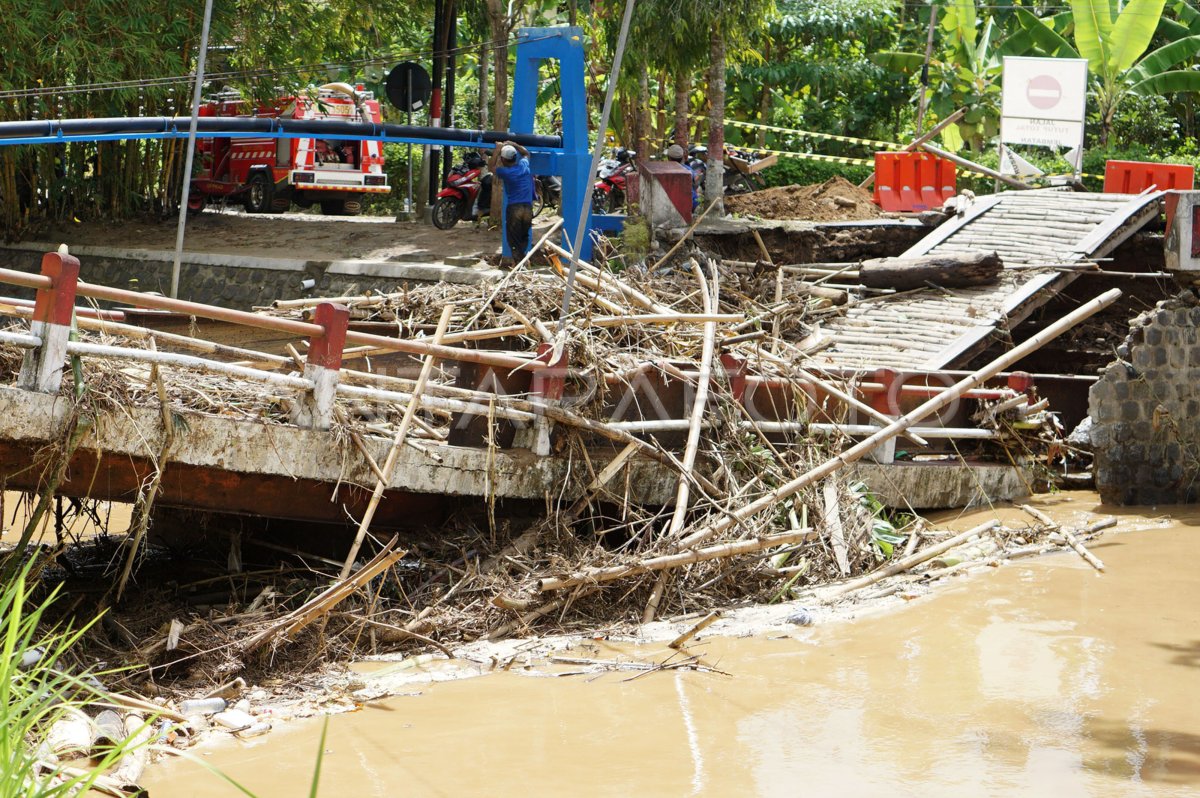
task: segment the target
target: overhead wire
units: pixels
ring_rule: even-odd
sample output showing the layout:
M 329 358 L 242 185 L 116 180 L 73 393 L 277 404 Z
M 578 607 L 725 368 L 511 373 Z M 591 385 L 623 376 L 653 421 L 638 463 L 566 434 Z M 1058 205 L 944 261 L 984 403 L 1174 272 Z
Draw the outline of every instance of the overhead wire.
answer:
M 264 68 L 207 73 L 204 79 L 208 81 L 222 81 L 286 76 L 319 71 L 334 67 L 348 67 L 365 66 L 381 62 L 411 60 L 425 56 L 432 56 L 443 51 L 429 49 L 403 52 L 386 53 L 365 58 L 311 63 L 282 68 Z M 191 84 L 195 77 L 193 73 L 182 75 L 163 76 L 124 80 L 0 90 L 0 100 L 45 96 L 55 96 L 102 91 L 113 91 L 165 87 L 180 84 Z M 503 39 L 496 39 L 456 46 L 444 51 L 448 56 L 477 51 L 481 48 L 492 51 L 511 46 L 517 43 L 519 37 L 513 36 Z M 525 41 L 536 41 L 550 36 L 526 37 Z

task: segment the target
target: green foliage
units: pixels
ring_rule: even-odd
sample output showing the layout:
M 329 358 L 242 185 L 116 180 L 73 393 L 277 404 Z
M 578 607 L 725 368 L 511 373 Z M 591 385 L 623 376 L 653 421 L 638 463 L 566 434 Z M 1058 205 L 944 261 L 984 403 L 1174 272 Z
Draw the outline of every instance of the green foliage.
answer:
M 871 520 L 870 538 L 878 556 L 884 559 L 892 558 L 896 546 L 905 543 L 907 536 L 899 533 L 896 527 L 887 517 L 887 510 L 869 490 L 864 482 L 856 482 L 849 485 L 850 493 L 857 499 L 861 507 L 866 510 Z
M 37 766 L 46 756 L 36 748 L 47 729 L 67 713 L 76 711 L 97 697 L 97 689 L 89 678 L 72 675 L 69 671 L 70 651 L 91 624 L 76 630 L 61 626 L 45 631 L 47 611 L 56 598 L 55 592 L 39 604 L 31 604 L 27 586 L 32 564 L 28 563 L 0 590 L 0 755 L 0 761 L 6 762 L 0 781 L 0 798 L 65 798 L 86 792 L 104 772 L 131 748 L 129 740 L 107 751 L 77 775 L 54 780 Z M 22 658 L 39 652 L 40 657 L 22 667 Z
M 813 160 L 790 158 L 779 158 L 778 163 L 761 173 L 768 186 L 799 185 L 807 185 L 820 184 L 835 176 L 841 176 L 854 183 L 861 182 L 873 172 L 872 167 Z

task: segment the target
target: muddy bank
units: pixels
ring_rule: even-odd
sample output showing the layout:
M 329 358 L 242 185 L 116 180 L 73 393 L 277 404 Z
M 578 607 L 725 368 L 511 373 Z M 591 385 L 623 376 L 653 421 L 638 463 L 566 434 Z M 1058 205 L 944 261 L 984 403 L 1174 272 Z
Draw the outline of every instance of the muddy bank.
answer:
M 763 257 L 751 229 L 757 230 L 774 262 L 780 264 L 800 264 L 818 262 L 855 262 L 871 258 L 898 256 L 927 234 L 933 228 L 912 220 L 882 220 L 871 222 L 814 225 L 802 222 L 734 220 L 700 226 L 694 235 L 697 246 L 702 250 L 728 260 L 754 261 Z
M 1094 547 L 1110 567 L 1100 576 L 1071 553 L 988 568 L 926 598 L 917 583 L 901 585 L 881 614 L 850 604 L 843 623 L 817 612 L 812 626 L 763 627 L 755 638 L 726 638 L 716 626 L 688 648 L 713 669 L 650 672 L 551 662 L 519 652 L 507 669 L 483 679 L 408 685 L 405 695 L 331 718 L 322 766 L 321 794 L 389 795 L 399 788 L 424 794 L 518 794 L 531 778 L 569 785 L 571 794 L 772 794 L 800 782 L 818 793 L 928 795 L 1188 795 L 1200 772 L 1200 739 L 1191 730 L 1200 705 L 1186 677 L 1197 656 L 1187 609 L 1200 599 L 1196 582 L 1173 553 L 1190 546 L 1200 513 L 1173 507 L 1166 514 L 1117 511 L 1122 525 Z M 310 782 L 321 724 L 311 721 L 282 727 L 258 742 L 219 744 L 204 758 L 264 797 L 299 794 Z M 171 761 L 153 767 L 147 786 L 154 795 L 205 796 L 228 795 L 228 786 L 194 763 Z M 598 639 L 578 642 L 565 656 L 598 662 L 661 663 L 674 653 L 660 644 Z M 1091 494 L 1068 494 L 1040 501 L 1059 521 L 1107 511 Z M 370 665 L 352 677 L 366 687 L 396 665 Z M 437 674 L 445 667 L 426 661 L 406 667 Z M 996 514 L 988 510 L 955 521 L 965 526 Z M 463 764 L 464 739 L 487 741 L 470 747 L 469 766 Z
M 835 176 L 822 184 L 802 186 L 797 185 L 776 187 L 749 193 L 725 197 L 725 212 L 740 216 L 752 216 L 764 219 L 787 220 L 805 220 L 817 222 L 831 222 L 879 219 L 886 216 L 874 202 L 870 191 L 863 189 L 839 176 Z

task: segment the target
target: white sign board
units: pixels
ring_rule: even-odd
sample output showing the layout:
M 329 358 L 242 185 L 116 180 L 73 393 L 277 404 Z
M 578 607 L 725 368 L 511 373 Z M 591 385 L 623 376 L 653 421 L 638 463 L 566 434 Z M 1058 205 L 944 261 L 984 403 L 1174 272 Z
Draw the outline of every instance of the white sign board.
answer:
M 1082 154 L 1087 93 L 1088 63 L 1086 59 L 1005 57 L 1003 61 L 1003 76 L 1000 141 L 1003 155 L 1003 144 L 1015 144 L 1070 148 L 1073 152 L 1073 162 L 1078 170 Z

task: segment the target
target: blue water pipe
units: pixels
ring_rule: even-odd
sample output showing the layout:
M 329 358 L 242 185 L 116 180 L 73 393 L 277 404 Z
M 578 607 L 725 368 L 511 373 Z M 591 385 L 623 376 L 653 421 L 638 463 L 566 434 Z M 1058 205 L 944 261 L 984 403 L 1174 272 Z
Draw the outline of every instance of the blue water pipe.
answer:
M 564 219 L 577 219 L 585 203 L 589 206 L 592 184 L 583 49 L 583 32 L 581 27 L 560 26 L 548 28 L 523 28 L 518 31 L 510 126 L 511 132 L 504 132 L 333 120 L 305 120 L 270 118 L 198 117 L 197 135 L 206 138 L 334 138 L 488 149 L 503 140 L 513 140 L 530 150 L 531 169 L 538 175 L 556 175 L 562 178 L 561 212 Z M 56 144 L 135 139 L 187 139 L 190 117 L 130 117 L 118 118 L 0 122 L 0 146 Z M 559 61 L 562 136 L 533 134 L 541 64 L 550 60 Z M 589 215 L 589 230 L 621 230 L 623 215 Z M 579 256 L 586 260 L 591 256 L 592 243 L 590 235 Z M 571 249 L 568 233 L 563 229 L 563 248 Z M 503 255 L 510 256 L 507 239 L 502 235 Z

